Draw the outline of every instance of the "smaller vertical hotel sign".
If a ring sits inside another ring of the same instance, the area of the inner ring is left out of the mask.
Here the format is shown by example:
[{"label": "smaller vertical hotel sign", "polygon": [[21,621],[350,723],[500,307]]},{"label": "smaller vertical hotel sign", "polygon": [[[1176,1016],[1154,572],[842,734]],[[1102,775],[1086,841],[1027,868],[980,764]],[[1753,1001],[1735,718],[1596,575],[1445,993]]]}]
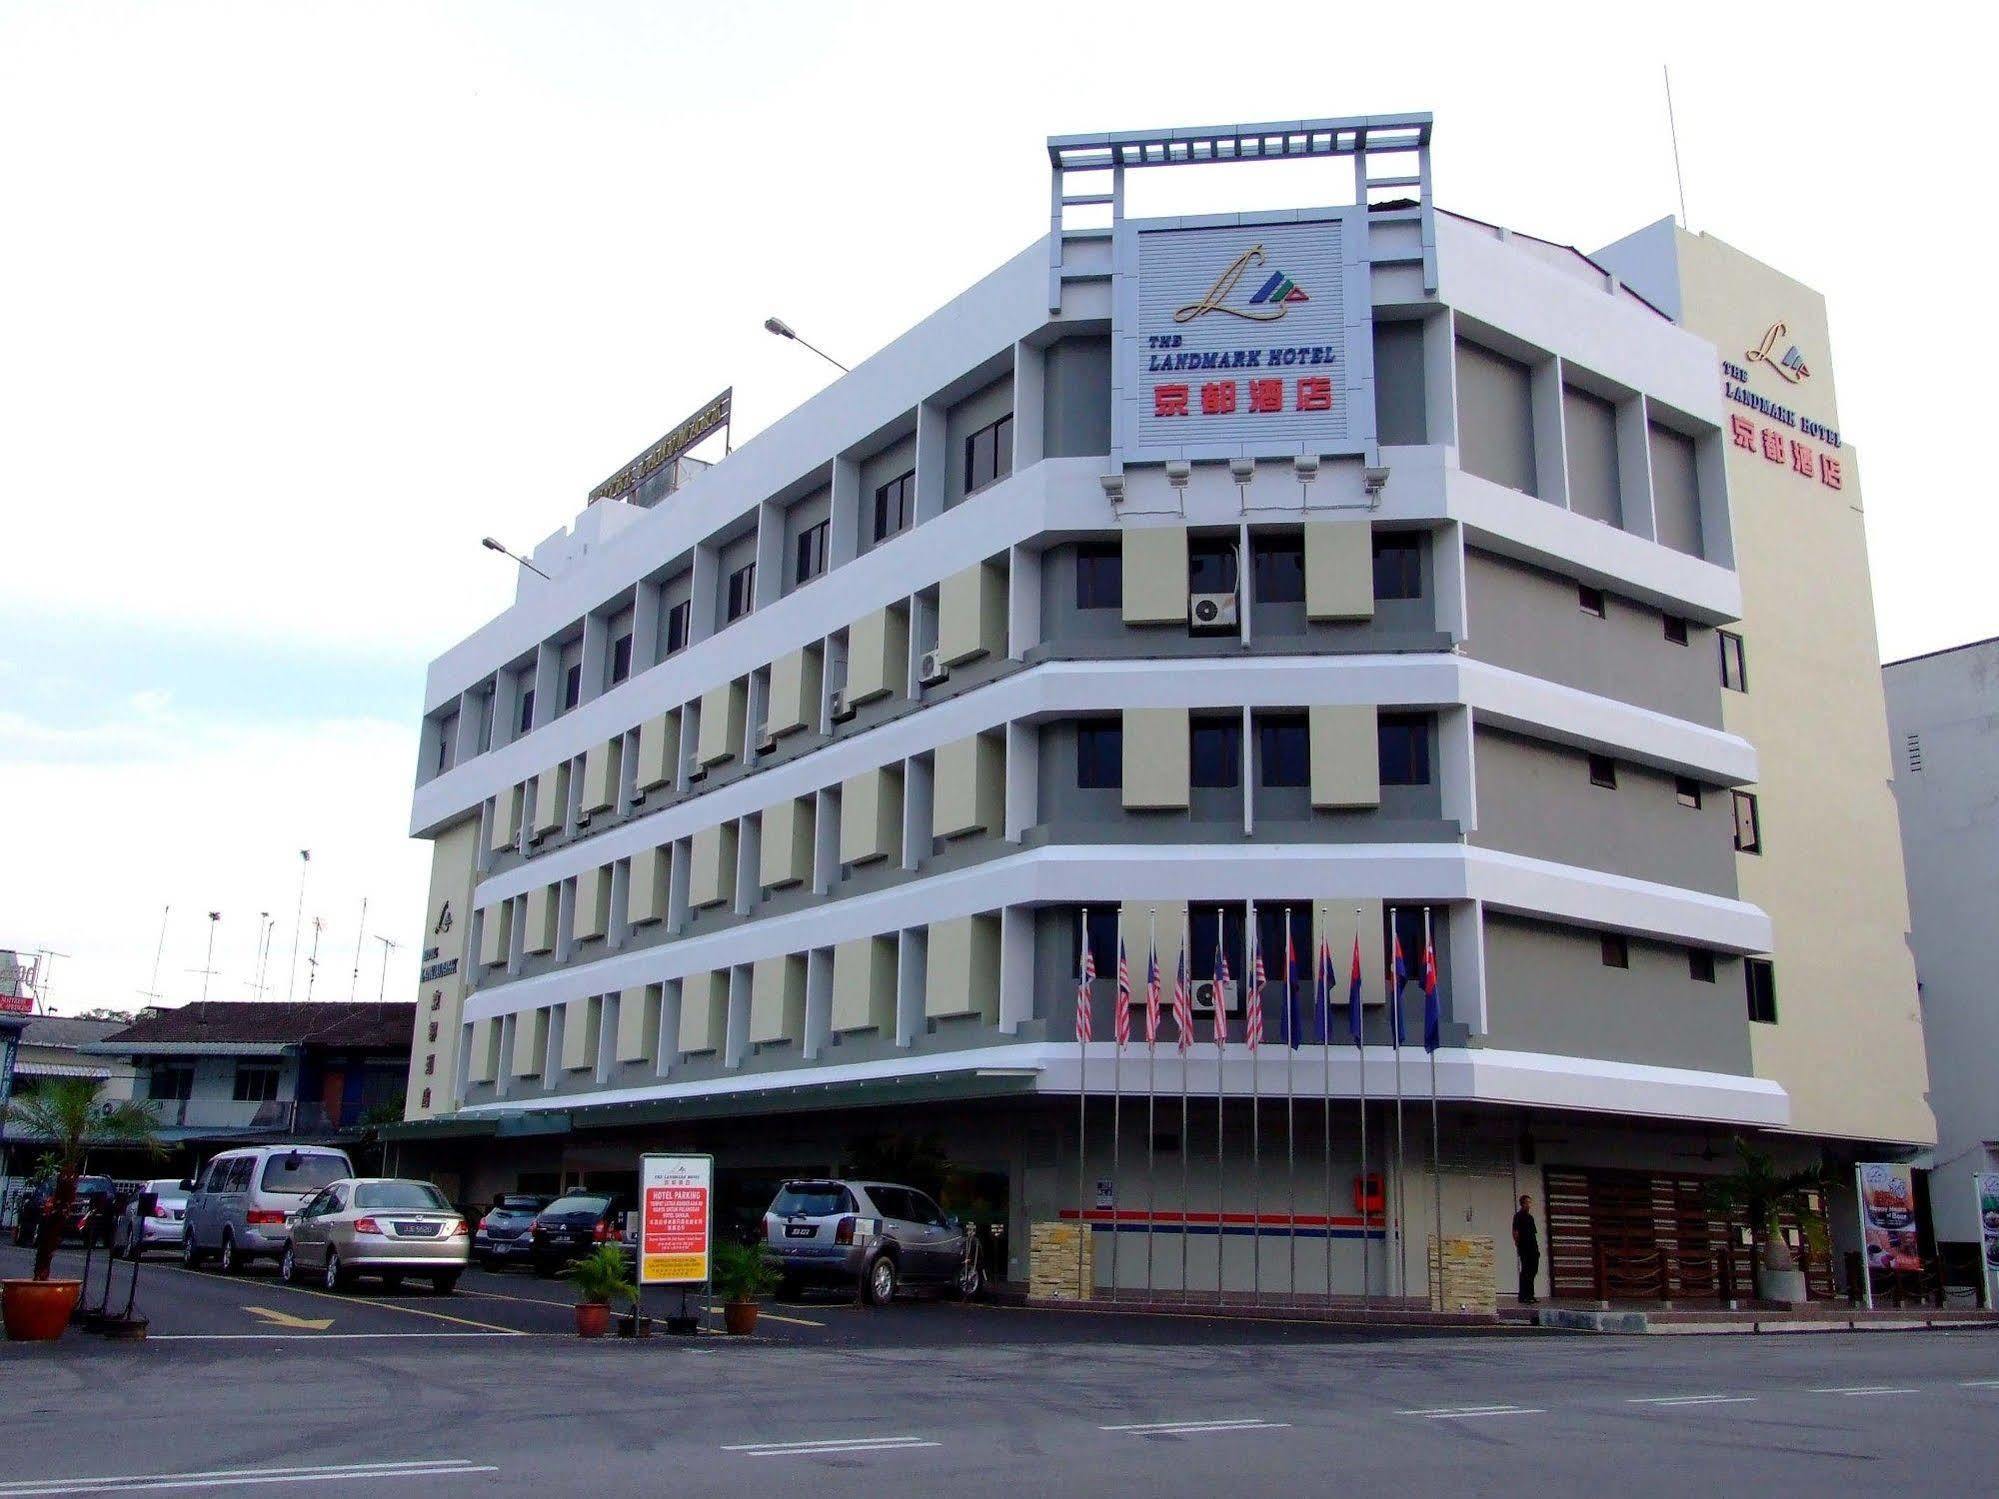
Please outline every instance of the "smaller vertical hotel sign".
[{"label": "smaller vertical hotel sign", "polygon": [[705,1155],[646,1154],[641,1159],[639,1285],[700,1285],[709,1281],[713,1175],[712,1157]]},{"label": "smaller vertical hotel sign", "polygon": [[1373,433],[1369,276],[1364,254],[1365,229],[1343,210],[1316,216],[1233,216],[1221,221],[1126,221],[1120,230],[1117,320],[1118,446],[1125,461],[1327,454],[1364,450]]}]

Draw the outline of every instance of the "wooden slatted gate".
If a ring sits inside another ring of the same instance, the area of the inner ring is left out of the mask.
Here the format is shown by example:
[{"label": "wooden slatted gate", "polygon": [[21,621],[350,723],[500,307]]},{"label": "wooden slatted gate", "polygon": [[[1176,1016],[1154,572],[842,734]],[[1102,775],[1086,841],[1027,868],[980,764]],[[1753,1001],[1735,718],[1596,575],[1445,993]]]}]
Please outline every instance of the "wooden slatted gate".
[{"label": "wooden slatted gate", "polygon": [[[1747,1300],[1754,1284],[1751,1252],[1737,1224],[1709,1209],[1702,1175],[1551,1166],[1544,1170],[1550,1293],[1556,1298],[1626,1301],[1718,1301],[1728,1289],[1718,1259],[1727,1249],[1734,1295]],[[1827,1299],[1834,1293],[1829,1265],[1820,1260],[1807,1260],[1809,1295]],[[1786,1214],[1783,1226],[1795,1230],[1797,1221]]]}]

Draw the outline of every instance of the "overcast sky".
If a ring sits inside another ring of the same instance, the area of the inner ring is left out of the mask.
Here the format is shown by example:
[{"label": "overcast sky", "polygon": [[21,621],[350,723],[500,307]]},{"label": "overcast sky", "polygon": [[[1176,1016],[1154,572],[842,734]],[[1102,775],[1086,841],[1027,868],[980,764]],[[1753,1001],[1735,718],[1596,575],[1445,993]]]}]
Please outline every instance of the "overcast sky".
[{"label": "overcast sky", "polygon": [[[1845,435],[1862,450],[1882,647],[1890,658],[1999,632],[1980,376],[1995,321],[1974,246],[1988,220],[1991,13],[1965,8],[1940,36],[1916,13],[1890,30],[1874,11],[1678,5],[1662,35],[1609,6],[1346,7],[677,5],[628,3],[0,4],[0,557],[0,947],[53,948],[56,1008],[141,1003],[170,904],[157,990],[171,1003],[200,996],[209,910],[220,910],[211,996],[249,997],[262,911],[277,918],[269,994],[286,993],[301,849],[314,850],[304,916],[325,921],[315,995],[376,994],[388,936],[387,994],[411,998],[428,851],[404,838],[424,662],[511,599],[510,565],[476,545],[490,531],[523,548],[568,522],[593,484],[723,385],[735,386],[738,442],[820,387],[831,371],[759,327],[773,313],[853,363],[1046,231],[1049,132],[1430,109],[1441,205],[1589,249],[1675,210],[1660,64],[1672,64],[1691,220],[1829,295]],[[1226,172],[1182,186],[1228,208]]]}]

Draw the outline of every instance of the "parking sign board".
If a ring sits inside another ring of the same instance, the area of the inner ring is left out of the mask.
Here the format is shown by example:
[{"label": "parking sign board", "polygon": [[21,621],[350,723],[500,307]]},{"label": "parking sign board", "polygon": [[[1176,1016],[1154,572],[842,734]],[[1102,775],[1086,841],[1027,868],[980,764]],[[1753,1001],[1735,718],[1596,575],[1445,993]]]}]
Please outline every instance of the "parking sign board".
[{"label": "parking sign board", "polygon": [[641,1236],[639,1262],[640,1285],[705,1284],[709,1278],[710,1229],[712,1214],[713,1162],[708,1155],[644,1154],[641,1159]]}]

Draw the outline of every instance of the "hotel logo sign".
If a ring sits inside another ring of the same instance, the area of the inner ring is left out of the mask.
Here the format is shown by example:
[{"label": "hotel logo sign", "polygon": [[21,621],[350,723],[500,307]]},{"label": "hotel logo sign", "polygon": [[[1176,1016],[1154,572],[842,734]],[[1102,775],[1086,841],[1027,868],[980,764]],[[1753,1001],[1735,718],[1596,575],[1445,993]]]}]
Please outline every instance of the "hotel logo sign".
[{"label": "hotel logo sign", "polygon": [[[1746,351],[1745,362],[1749,364],[1763,363],[1769,365],[1777,375],[1789,383],[1798,384],[1810,378],[1810,371],[1795,343],[1788,343],[1787,326],[1782,320],[1771,324],[1756,347]],[[1775,352],[1779,344],[1788,344],[1781,356]]]},{"label": "hotel logo sign", "polygon": [[1792,397],[1779,386],[1779,400],[1750,388],[1752,369],[1768,368],[1788,387],[1800,387],[1812,374],[1795,342],[1790,341],[1785,321],[1770,323],[1757,344],[1746,351],[1743,364],[1722,361],[1724,397],[1754,415],[1731,413],[1728,421],[1731,447],[1835,491],[1845,488],[1845,465],[1839,432],[1786,404]]},{"label": "hotel logo sign", "polygon": [[1255,223],[1127,224],[1121,234],[1117,302],[1118,450],[1127,461],[1331,454],[1361,450],[1372,432],[1372,406],[1365,387],[1372,361],[1366,326],[1370,305],[1365,263],[1348,264],[1349,236],[1357,231],[1341,209],[1320,217]]}]

